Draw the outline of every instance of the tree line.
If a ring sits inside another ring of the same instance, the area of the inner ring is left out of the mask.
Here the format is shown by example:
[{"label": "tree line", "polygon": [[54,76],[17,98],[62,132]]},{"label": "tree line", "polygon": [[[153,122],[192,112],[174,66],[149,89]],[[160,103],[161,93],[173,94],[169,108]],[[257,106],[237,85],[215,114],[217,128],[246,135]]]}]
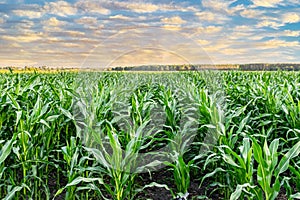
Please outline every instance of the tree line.
[{"label": "tree line", "polygon": [[115,71],[196,71],[209,69],[216,70],[233,70],[254,71],[275,71],[279,70],[292,71],[299,71],[300,69],[300,64],[282,63],[275,64],[261,63],[256,63],[252,64],[225,64],[219,65],[221,64],[213,65],[180,65],[153,65],[133,66],[115,67],[110,69],[110,70]]}]

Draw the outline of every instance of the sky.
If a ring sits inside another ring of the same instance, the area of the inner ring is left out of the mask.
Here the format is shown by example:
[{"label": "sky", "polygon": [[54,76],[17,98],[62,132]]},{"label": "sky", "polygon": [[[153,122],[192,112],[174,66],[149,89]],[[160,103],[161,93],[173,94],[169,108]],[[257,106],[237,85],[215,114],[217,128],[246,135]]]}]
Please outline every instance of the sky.
[{"label": "sky", "polygon": [[104,67],[129,66],[155,64],[224,64],[247,63],[300,63],[300,0],[192,0],[188,1],[180,0],[76,0],[57,1],[53,0],[0,0],[0,67],[9,66],[16,66],[83,67]]}]

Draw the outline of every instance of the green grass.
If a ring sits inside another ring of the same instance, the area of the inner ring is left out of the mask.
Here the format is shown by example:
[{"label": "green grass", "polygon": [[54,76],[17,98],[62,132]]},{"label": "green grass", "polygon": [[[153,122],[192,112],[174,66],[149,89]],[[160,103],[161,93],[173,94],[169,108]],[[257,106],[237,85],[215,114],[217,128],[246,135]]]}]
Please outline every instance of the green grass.
[{"label": "green grass", "polygon": [[[137,195],[141,196],[147,187],[164,187],[174,197],[179,196],[197,199],[197,195],[189,196],[191,181],[195,182],[207,193],[198,195],[198,198],[213,198],[214,192],[222,199],[276,199],[281,188],[285,188],[285,196],[290,199],[299,198],[300,166],[300,78],[299,73],[293,72],[199,72],[159,73],[129,73],[111,72],[77,73],[65,72],[44,74],[40,73],[0,73],[0,199],[136,199]],[[150,177],[158,170],[168,170],[172,172],[172,184],[166,184],[161,180],[140,184],[139,173],[147,173]]]}]

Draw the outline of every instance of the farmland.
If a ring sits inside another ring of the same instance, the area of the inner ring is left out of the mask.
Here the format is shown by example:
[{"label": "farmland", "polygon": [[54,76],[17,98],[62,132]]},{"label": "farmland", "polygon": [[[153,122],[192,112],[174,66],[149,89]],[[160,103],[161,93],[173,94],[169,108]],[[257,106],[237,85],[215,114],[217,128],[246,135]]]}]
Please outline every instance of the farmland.
[{"label": "farmland", "polygon": [[80,73],[12,73],[0,74],[0,199],[173,199],[264,199],[300,199],[300,75],[296,72],[239,72],[235,71],[223,72],[200,72],[149,73],[122,73],[118,72]]}]

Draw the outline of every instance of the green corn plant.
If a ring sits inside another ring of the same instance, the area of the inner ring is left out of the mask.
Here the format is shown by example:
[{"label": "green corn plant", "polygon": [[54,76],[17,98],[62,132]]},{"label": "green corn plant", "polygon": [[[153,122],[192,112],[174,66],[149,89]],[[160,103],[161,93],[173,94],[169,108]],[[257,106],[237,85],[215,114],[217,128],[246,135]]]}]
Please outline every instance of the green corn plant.
[{"label": "green corn plant", "polygon": [[[299,158],[293,159],[289,166],[289,171],[291,175],[288,177],[285,176],[285,182],[284,186],[287,192],[287,197],[288,195],[289,199],[299,199],[300,197],[299,198],[300,192],[299,194],[300,188],[300,176]],[[299,135],[300,131],[297,129],[290,129],[287,133],[287,139],[290,145],[291,142],[299,140],[298,133]],[[293,184],[298,192],[295,194],[294,194],[295,192],[292,187],[291,184]]]},{"label": "green corn plant", "polygon": [[[2,177],[5,173],[5,171],[7,168],[4,163],[6,159],[10,154],[17,139],[17,134],[15,133],[12,138],[3,145],[0,152],[0,179],[2,179]],[[30,191],[30,190],[27,185],[23,184],[20,185],[22,186],[11,185],[7,185],[7,190],[3,190],[2,197],[5,199],[12,199],[15,195],[16,192],[20,191],[25,188],[26,188],[26,190]]]},{"label": "green corn plant", "polygon": [[137,193],[138,190],[136,189],[135,180],[137,173],[142,172],[148,168],[153,167],[161,163],[155,161],[151,162],[146,165],[140,165],[137,161],[139,149],[141,148],[144,125],[138,128],[134,135],[135,135],[127,144],[123,150],[119,139],[116,131],[110,123],[106,121],[107,130],[106,128],[107,139],[103,141],[103,137],[99,137],[99,132],[94,132],[95,143],[99,148],[91,148],[85,147],[85,149],[93,155],[102,167],[102,174],[106,175],[111,179],[111,183],[104,184],[105,191],[110,194],[111,198],[120,200],[123,199],[134,199],[134,197]]},{"label": "green corn plant", "polygon": [[[130,97],[129,105],[125,104],[129,108],[128,115],[122,115],[123,111],[115,112],[117,117],[111,118],[107,114],[113,105],[114,101],[118,98],[103,91],[101,86],[100,91],[95,88],[91,88],[90,94],[95,95],[89,103],[89,111],[85,110],[84,106],[81,107],[81,112],[86,116],[86,121],[81,122],[86,127],[84,130],[84,136],[89,138],[87,142],[88,146],[83,148],[92,154],[95,159],[99,162],[98,171],[101,171],[101,177],[104,181],[103,188],[111,199],[133,199],[138,190],[135,185],[135,179],[138,173],[143,171],[147,168],[157,165],[157,162],[151,162],[143,166],[138,161],[138,154],[140,150],[148,147],[152,143],[151,136],[152,130],[147,130],[146,127],[149,123],[150,111],[153,107],[154,103],[152,99],[153,95],[151,93],[138,90]],[[121,127],[116,127],[119,121],[126,122],[124,130],[116,130]],[[110,98],[106,98],[105,96],[110,96]],[[123,90],[127,90],[125,86]],[[105,181],[109,179],[109,183]],[[109,197],[101,196],[105,198]]]},{"label": "green corn plant", "polygon": [[254,184],[253,179],[254,173],[253,164],[254,166],[253,159],[253,148],[251,145],[249,138],[244,138],[243,141],[242,146],[239,147],[240,155],[234,151],[228,146],[223,145],[217,148],[221,151],[221,156],[223,159],[230,167],[223,169],[224,172],[229,171],[231,182],[236,184],[235,191],[230,195],[230,199],[239,199],[242,193],[244,197],[252,198],[254,197],[260,199],[262,198],[262,192]]},{"label": "green corn plant", "polygon": [[[237,174],[236,177],[242,177],[247,179],[243,180],[238,184],[234,193],[232,193],[230,199],[239,199],[242,192],[249,194],[251,199],[275,199],[279,193],[280,188],[283,184],[280,174],[286,171],[289,165],[289,161],[300,153],[300,141],[288,151],[281,159],[278,164],[278,159],[279,153],[277,151],[279,143],[279,139],[276,139],[271,142],[270,146],[268,146],[266,140],[265,141],[263,148],[258,144],[256,139],[252,137],[252,144],[253,156],[258,164],[257,171],[256,169],[257,177],[257,181],[259,185],[259,189],[254,185],[253,180],[254,171],[253,167],[253,163],[250,163],[251,170],[247,173],[245,173],[247,171],[242,166],[247,166],[244,164],[240,167],[233,159],[226,154],[222,155],[226,162],[233,166],[238,167],[233,170],[234,174],[235,173],[243,169],[245,170],[244,174]],[[239,160],[239,163],[243,163],[243,160],[236,155],[232,150],[231,153],[235,158]],[[247,162],[251,161],[252,154],[250,150],[247,154]],[[250,146],[244,144],[244,150],[246,145],[248,150]],[[245,152],[241,154],[246,155]]]},{"label": "green corn plant", "polygon": [[[6,168],[4,163],[6,159],[10,154],[15,143],[16,143],[17,136],[16,132],[11,139],[7,141],[6,142],[3,146],[1,145],[2,147],[0,153],[0,179],[1,179],[3,175]],[[3,141],[2,140],[0,144],[3,144],[1,143],[5,141]]]},{"label": "green corn plant", "polygon": [[191,156],[186,156],[190,150],[190,146],[193,142],[195,136],[199,125],[198,120],[197,105],[194,98],[195,98],[192,88],[188,88],[188,83],[187,85],[183,84],[180,89],[174,90],[174,93],[172,95],[171,90],[164,94],[163,99],[163,103],[167,119],[166,126],[171,128],[165,131],[169,132],[168,137],[170,141],[170,147],[169,152],[170,161],[164,162],[169,166],[173,172],[174,180],[175,181],[177,198],[182,198],[186,199],[189,195],[189,190],[191,179],[190,171],[194,166],[195,157],[191,159]]},{"label": "green corn plant", "polygon": [[195,166],[193,164],[196,158],[189,160],[188,161],[184,159],[184,154],[189,150],[189,146],[194,138],[195,134],[193,134],[189,133],[194,131],[193,130],[192,121],[189,121],[189,123],[185,124],[184,128],[180,128],[178,133],[174,133],[173,141],[171,141],[170,146],[170,153],[168,154],[170,158],[170,161],[165,162],[165,164],[172,168],[175,183],[177,188],[176,192],[178,197],[183,198],[187,198],[189,194],[188,190],[190,186],[191,177],[190,176],[190,169]]},{"label": "green corn plant", "polygon": [[[235,136],[231,134],[227,134],[225,131],[225,113],[226,105],[222,99],[218,95],[218,91],[214,91],[217,93],[212,94],[208,94],[208,90],[200,90],[200,98],[196,101],[199,102],[200,120],[200,125],[201,134],[205,133],[202,140],[201,139],[194,144],[198,146],[199,152],[195,158],[197,166],[202,172],[208,168],[216,169],[205,173],[206,174],[201,174],[199,179],[201,180],[200,187],[204,181],[208,178],[215,177],[214,175],[223,171],[223,170],[220,166],[220,161],[221,157],[218,151],[218,145],[235,143]],[[223,183],[226,178],[227,177],[222,175],[215,178],[213,185],[218,184],[223,191],[227,191]],[[225,198],[229,196],[226,193]]]},{"label": "green corn plant", "polygon": [[287,98],[285,101],[282,105],[282,110],[284,111],[285,115],[285,117],[290,126],[290,128],[298,128],[300,125],[300,102],[295,101],[293,96],[290,93],[290,91],[287,91],[286,96],[287,94]]},{"label": "green corn plant", "polygon": [[177,197],[183,197],[187,198],[187,197],[189,194],[188,190],[190,186],[190,169],[192,166],[193,160],[192,160],[187,163],[184,161],[183,156],[180,156],[175,153],[174,153],[173,157],[177,159],[175,160],[174,158],[174,164],[172,163],[167,163],[167,165],[173,168],[174,179],[176,184],[177,190]]},{"label": "green corn plant", "polygon": [[[226,186],[222,186],[224,187],[225,197],[223,198],[238,199],[241,197],[239,196],[249,197],[253,196],[252,192],[258,196],[262,196],[262,194],[260,195],[253,183],[253,161],[252,157],[253,151],[249,138],[244,138],[243,141],[242,146],[239,146],[240,154],[236,153],[232,148],[226,145],[222,145],[217,147],[220,153],[216,154],[212,154],[207,159],[204,166],[205,167],[211,162],[215,162],[221,159],[226,163],[216,168],[211,172],[205,175],[201,180],[201,184],[207,179],[215,176],[219,174],[228,178],[224,184],[224,180],[219,182],[220,185],[229,184]],[[229,187],[229,191],[235,191],[231,195],[227,191],[226,187]]]},{"label": "green corn plant", "polygon": [[293,176],[291,176],[291,178],[292,180],[289,182],[294,183],[294,186],[295,184],[297,191],[298,189],[298,192],[294,194],[294,193],[295,192],[291,191],[291,187],[290,184],[287,184],[287,188],[286,189],[289,193],[289,199],[293,199],[293,198],[295,199],[300,198],[300,169],[299,170],[300,166],[295,163],[289,165],[289,169],[292,175],[293,174]]},{"label": "green corn plant", "polygon": [[279,161],[279,154],[277,151],[279,143],[279,139],[276,139],[271,142],[270,146],[268,146],[267,141],[264,142],[263,148],[260,146],[255,138],[252,138],[253,144],[253,151],[255,159],[258,164],[257,171],[257,181],[259,185],[264,193],[264,198],[268,200],[269,199],[275,199],[277,196],[283,183],[281,183],[281,179],[280,175],[287,170],[289,166],[290,160],[299,155],[300,151],[300,141],[290,148],[290,150],[282,156],[282,157]]},{"label": "green corn plant", "polygon": [[[68,183],[71,183],[77,176],[75,168],[78,162],[79,150],[78,146],[76,143],[76,138],[71,136],[70,141],[71,142],[67,142],[67,146],[62,147],[62,151],[65,162],[66,160],[67,168],[67,172],[66,176],[68,177]],[[67,187],[66,197],[64,198],[69,199],[73,199],[75,194],[74,195],[76,187],[75,189],[74,185],[73,187],[69,186],[70,187]]]},{"label": "green corn plant", "polygon": [[[242,143],[239,142],[239,138],[241,138],[241,135],[245,135],[244,133],[246,125],[249,120],[250,113],[244,118],[241,121],[239,125],[236,125],[234,121],[238,118],[241,119],[248,105],[242,107],[237,107],[235,110],[227,112],[225,127],[226,131],[225,132],[223,128],[223,134],[222,132],[213,149],[212,147],[207,153],[207,157],[204,163],[204,169],[208,168],[207,167],[215,169],[213,171],[203,176],[201,183],[205,180],[212,177],[216,177],[214,184],[219,184],[223,189],[225,197],[223,198],[230,198],[230,193],[235,189],[240,194],[244,188],[239,186],[246,184],[251,186],[252,182],[253,165],[252,160],[252,148],[250,142],[248,138],[242,137]],[[215,129],[211,129],[210,131],[215,131]],[[241,145],[238,149],[238,144]],[[237,153],[238,150],[241,153]]]},{"label": "green corn plant", "polygon": [[177,189],[176,191],[177,197],[183,198],[183,197],[187,198],[189,194],[188,190],[190,186],[190,179],[191,181],[190,174],[190,170],[193,165],[194,160],[190,160],[189,162],[184,161],[183,156],[178,154],[179,153],[175,152],[172,154],[172,158],[173,162],[165,162],[165,164],[169,166],[173,169],[173,173],[174,179]]}]

